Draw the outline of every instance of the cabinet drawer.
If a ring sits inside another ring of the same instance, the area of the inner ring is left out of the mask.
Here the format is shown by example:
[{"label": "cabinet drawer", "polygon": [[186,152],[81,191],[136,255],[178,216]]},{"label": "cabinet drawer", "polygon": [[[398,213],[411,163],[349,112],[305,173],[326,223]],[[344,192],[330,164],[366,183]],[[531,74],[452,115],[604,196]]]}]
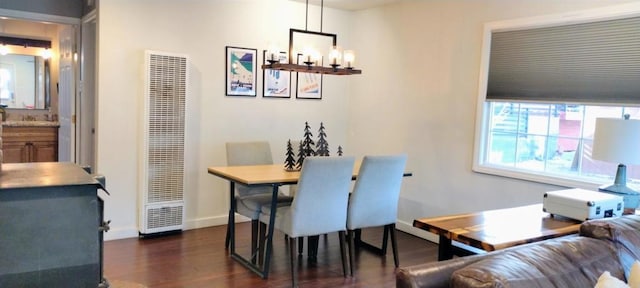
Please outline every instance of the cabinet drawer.
[{"label": "cabinet drawer", "polygon": [[57,162],[58,158],[58,127],[32,127],[34,126],[21,127],[3,126],[2,139],[3,159],[3,163],[16,163],[39,162]]},{"label": "cabinet drawer", "polygon": [[2,129],[2,136],[3,142],[30,142],[49,141],[53,141],[57,142],[58,134],[58,127],[18,127],[4,126]]}]

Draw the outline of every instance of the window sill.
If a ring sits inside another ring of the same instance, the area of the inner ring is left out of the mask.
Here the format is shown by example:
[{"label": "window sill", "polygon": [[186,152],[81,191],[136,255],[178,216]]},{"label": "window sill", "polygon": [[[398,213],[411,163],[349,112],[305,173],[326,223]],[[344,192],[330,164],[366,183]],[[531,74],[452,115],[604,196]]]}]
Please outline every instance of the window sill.
[{"label": "window sill", "polygon": [[590,190],[597,191],[599,186],[603,185],[604,183],[588,179],[587,177],[581,178],[564,178],[541,173],[535,173],[530,171],[518,170],[517,168],[505,169],[504,167],[493,165],[483,165],[475,164],[472,169],[474,172],[479,173],[510,178],[545,184],[569,188],[580,188]]}]

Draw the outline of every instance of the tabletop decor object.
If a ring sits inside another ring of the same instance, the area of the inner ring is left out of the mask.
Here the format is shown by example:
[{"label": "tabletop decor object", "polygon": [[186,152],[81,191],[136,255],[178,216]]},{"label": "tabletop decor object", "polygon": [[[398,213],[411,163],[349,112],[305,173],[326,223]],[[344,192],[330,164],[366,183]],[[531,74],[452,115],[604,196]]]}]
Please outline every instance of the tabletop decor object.
[{"label": "tabletop decor object", "polygon": [[[305,158],[312,156],[330,156],[329,144],[327,139],[326,129],[322,121],[320,123],[320,127],[318,131],[318,138],[317,142],[314,142],[313,137],[309,123],[305,121],[305,125],[303,139],[299,142],[298,147],[297,157],[290,139],[288,140],[287,144],[285,164],[285,170],[290,171],[299,171],[301,168]],[[343,152],[342,147],[338,145],[338,156],[342,156]]]},{"label": "tabletop decor object", "polygon": [[285,161],[285,170],[288,171],[299,171],[296,167],[296,163],[295,154],[293,150],[293,147],[291,143],[291,142],[290,138],[287,142],[287,149]]},{"label": "tabletop decor object", "polygon": [[322,122],[321,121],[320,126],[320,127],[318,131],[318,141],[316,144],[316,152],[317,156],[330,156],[329,153],[329,145],[326,139],[327,135],[326,136],[325,128]]},{"label": "tabletop decor object", "polygon": [[615,163],[619,163],[613,184],[606,185],[599,187],[599,190],[605,192],[623,196],[625,204],[625,208],[634,210],[638,207],[640,200],[640,193],[632,189],[627,186],[626,169],[626,164],[636,165],[640,163],[640,151],[638,147],[640,144],[640,120],[634,119],[629,119],[629,115],[625,113],[624,118],[596,118],[596,123],[593,141],[592,159]]}]

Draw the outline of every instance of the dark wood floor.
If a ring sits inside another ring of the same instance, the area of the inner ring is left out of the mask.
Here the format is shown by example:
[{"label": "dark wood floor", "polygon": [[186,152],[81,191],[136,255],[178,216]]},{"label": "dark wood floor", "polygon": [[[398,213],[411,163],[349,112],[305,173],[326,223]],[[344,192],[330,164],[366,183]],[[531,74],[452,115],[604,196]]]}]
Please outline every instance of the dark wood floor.
[{"label": "dark wood floor", "polygon": [[[283,234],[276,232],[274,236],[274,253],[272,258],[270,275],[268,279],[261,278],[230,258],[224,247],[226,225],[185,231],[180,234],[150,239],[130,239],[114,240],[105,242],[104,258],[104,275],[111,282],[139,283],[153,288],[174,287],[290,287],[290,273],[286,242]],[[388,254],[384,258],[362,249],[356,256],[356,276],[344,278],[342,274],[337,232],[320,238],[317,262],[312,264],[306,260],[306,252],[299,264],[299,281],[301,287],[395,287],[395,269],[390,244]],[[437,245],[433,243],[402,232],[398,232],[398,248],[401,267],[437,260]],[[237,226],[237,251],[247,256],[250,232],[248,223],[242,223]],[[362,236],[363,240],[377,244],[381,242],[382,229],[364,229]]]}]

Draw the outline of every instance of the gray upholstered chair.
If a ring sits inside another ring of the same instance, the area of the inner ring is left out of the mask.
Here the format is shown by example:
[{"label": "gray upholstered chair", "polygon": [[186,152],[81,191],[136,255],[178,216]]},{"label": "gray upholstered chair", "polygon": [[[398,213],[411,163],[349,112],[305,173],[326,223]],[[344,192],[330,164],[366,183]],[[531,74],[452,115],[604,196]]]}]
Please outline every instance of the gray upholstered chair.
[{"label": "gray upholstered chair", "polygon": [[[407,155],[378,156],[364,156],[349,202],[347,224],[349,243],[349,250],[351,275],[353,276],[355,251],[357,246],[364,246],[378,252],[382,255],[386,255],[388,235],[390,232],[394,259],[395,268],[399,266],[395,229],[395,225],[397,218],[397,209],[400,190],[406,162]],[[360,233],[362,228],[384,226],[382,249],[361,241]]]},{"label": "gray upholstered chair", "polygon": [[[258,250],[258,240],[259,216],[263,205],[270,206],[272,195],[272,187],[268,186],[262,187],[248,187],[236,183],[235,188],[236,213],[251,219],[252,225],[252,257],[252,261],[255,261]],[[269,143],[264,141],[256,141],[252,142],[226,142],[227,166],[266,165],[273,164],[271,149]],[[288,204],[292,201],[292,197],[282,195],[278,195],[278,200],[279,204]],[[229,247],[230,234],[229,227],[232,223],[228,222],[225,248]]]},{"label": "gray upholstered chair", "polygon": [[[274,227],[289,236],[289,242],[292,279],[292,286],[297,288],[297,266],[296,239],[301,237],[317,235],[334,232],[338,232],[340,242],[343,270],[345,277],[347,276],[346,261],[345,238],[348,200],[354,163],[354,157],[308,157],[304,161],[301,171],[296,194],[290,206],[279,206],[276,212]],[[260,216],[260,222],[268,224],[272,210],[267,207],[263,207],[263,212]]]}]

